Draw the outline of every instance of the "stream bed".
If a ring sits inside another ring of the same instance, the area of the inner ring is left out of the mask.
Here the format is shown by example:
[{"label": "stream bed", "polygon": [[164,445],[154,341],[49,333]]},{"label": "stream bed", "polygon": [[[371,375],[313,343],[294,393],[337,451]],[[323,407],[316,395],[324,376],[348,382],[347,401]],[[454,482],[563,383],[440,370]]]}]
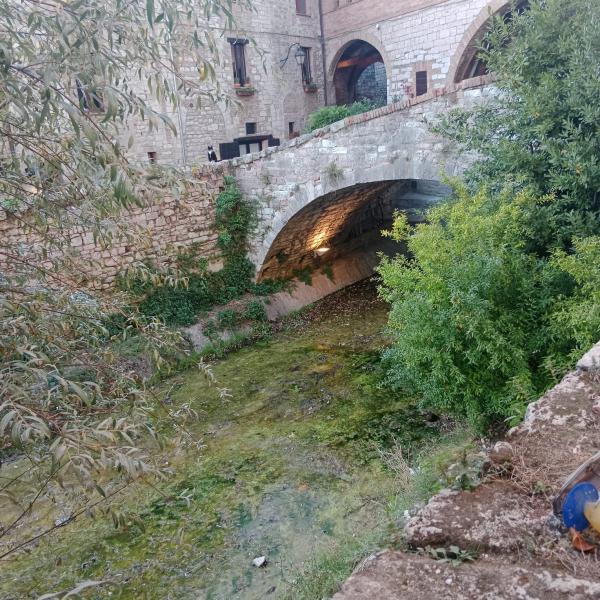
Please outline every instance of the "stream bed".
[{"label": "stream bed", "polygon": [[[167,451],[174,477],[152,488],[142,487],[127,500],[132,516],[126,528],[115,529],[108,518],[84,519],[57,531],[53,537],[44,538],[31,552],[20,555],[1,566],[0,599],[36,598],[45,593],[66,590],[84,580],[106,581],[105,585],[87,592],[89,598],[247,600],[270,598],[319,598],[343,579],[358,561],[378,548],[393,543],[404,505],[398,502],[398,474],[386,466],[381,453],[396,447],[417,448],[446,435],[439,423],[427,421],[411,400],[380,385],[383,372],[379,358],[386,342],[382,333],[387,319],[387,306],[378,299],[373,285],[367,281],[338,292],[286,320],[269,340],[234,352],[211,366],[218,383],[210,384],[202,373],[187,370],[165,383],[160,392],[173,407],[190,407],[199,415],[193,433],[202,440],[203,448],[192,450],[176,444]],[[253,559],[265,556],[266,564],[260,568],[253,565]],[[222,399],[217,388],[228,387],[229,397]]]}]

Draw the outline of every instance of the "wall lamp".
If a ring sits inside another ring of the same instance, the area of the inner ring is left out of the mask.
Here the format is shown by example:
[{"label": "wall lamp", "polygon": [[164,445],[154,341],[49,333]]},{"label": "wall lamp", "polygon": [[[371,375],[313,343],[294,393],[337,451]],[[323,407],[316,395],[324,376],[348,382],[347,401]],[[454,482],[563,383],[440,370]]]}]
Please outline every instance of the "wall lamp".
[{"label": "wall lamp", "polygon": [[306,58],[306,54],[303,48],[298,42],[292,44],[288,47],[286,57],[280,60],[280,67],[283,68],[287,63],[290,57],[292,49],[296,48],[296,51],[294,53],[294,57],[298,65],[301,66],[305,64]]}]

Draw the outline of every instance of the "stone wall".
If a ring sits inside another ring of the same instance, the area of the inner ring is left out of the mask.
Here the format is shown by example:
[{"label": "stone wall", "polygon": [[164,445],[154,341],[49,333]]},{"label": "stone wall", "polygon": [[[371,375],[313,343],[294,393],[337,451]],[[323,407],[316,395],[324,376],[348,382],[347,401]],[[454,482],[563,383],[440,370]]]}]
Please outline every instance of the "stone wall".
[{"label": "stone wall", "polygon": [[[402,101],[414,96],[416,71],[427,71],[429,90],[439,90],[453,82],[462,58],[469,54],[469,46],[481,31],[491,14],[506,7],[508,0],[406,0],[395,2],[387,0],[322,0],[325,58],[323,54],[318,0],[307,0],[307,15],[296,15],[295,0],[254,0],[252,11],[238,11],[238,31],[218,35],[224,24],[214,21],[208,25],[217,36],[220,64],[216,66],[219,84],[230,100],[215,102],[203,97],[198,107],[198,96],[182,99],[179,113],[166,106],[154,106],[168,115],[180,132],[176,137],[164,126],[150,132],[144,122],[129,123],[134,136],[133,157],[140,161],[148,161],[148,152],[154,152],[160,164],[197,165],[206,161],[206,146],[227,142],[246,135],[245,123],[256,123],[257,134],[271,134],[283,142],[289,138],[291,122],[295,133],[303,132],[308,115],[327,103],[334,104],[336,100],[333,77],[340,56],[352,41],[362,40],[372,45],[380,52],[386,66],[388,102]],[[227,37],[249,38],[254,42],[246,46],[246,65],[252,86],[256,88],[255,95],[238,97],[234,89],[231,49]],[[312,76],[318,87],[317,93],[306,93],[303,88],[300,69],[291,51],[283,69],[279,64],[294,43],[310,48]],[[183,67],[188,78],[196,77],[193,64]]]},{"label": "stone wall", "polygon": [[506,7],[508,0],[409,0],[405,2],[391,2],[384,0],[324,0],[324,33],[326,41],[326,59],[330,101],[334,103],[333,75],[340,57],[349,44],[357,40],[365,41],[375,47],[380,53],[386,66],[388,78],[388,97],[390,102],[413,97],[415,93],[415,77],[417,71],[427,71],[429,89],[440,89],[454,82],[456,70],[461,59],[492,14]]},{"label": "stone wall", "polygon": [[[217,79],[226,98],[216,102],[199,95],[182,99],[180,112],[151,103],[158,110],[166,112],[179,131],[177,138],[164,125],[150,132],[146,123],[137,121],[130,124],[135,140],[131,153],[135,159],[145,163],[148,159],[148,152],[155,152],[159,164],[197,165],[206,162],[207,146],[212,144],[217,151],[220,143],[225,143],[246,135],[246,123],[256,123],[256,133],[274,136],[284,141],[289,137],[290,123],[294,123],[294,131],[302,132],[307,116],[324,104],[324,88],[318,0],[307,0],[307,15],[296,15],[295,0],[252,0],[253,10],[238,10],[236,31],[223,31],[224,24],[215,20],[208,25],[216,37],[220,63],[216,65]],[[257,91],[251,96],[239,96],[235,94],[231,48],[227,38],[246,38],[252,41],[245,46],[246,67],[250,83]],[[289,47],[295,44],[310,48],[312,77],[319,90],[315,93],[304,92],[300,67],[296,62],[293,48],[284,67],[279,62],[287,56]],[[198,79],[194,65],[187,65],[185,73],[190,80]],[[208,93],[212,88],[197,82],[201,90]],[[139,92],[144,95],[144,87],[140,86]]]},{"label": "stone wall", "polygon": [[[148,259],[158,264],[168,263],[177,255],[178,251],[196,244],[201,255],[218,265],[217,235],[214,229],[214,199],[223,187],[223,171],[214,170],[209,173],[204,173],[177,198],[170,195],[158,195],[146,201],[142,207],[132,207],[112,220],[105,220],[104,227],[115,232],[114,242],[108,246],[95,241],[91,231],[77,228],[59,232],[66,238],[65,251],[73,261],[78,275],[76,284],[96,290],[107,289],[113,286],[118,273],[136,261]],[[39,259],[40,237],[26,226],[31,216],[27,214],[14,215],[0,210],[0,232],[4,247],[11,247],[19,253],[20,259],[34,261]],[[0,255],[0,272],[15,271],[17,261]],[[135,237],[129,238],[118,234],[118,228]]]}]

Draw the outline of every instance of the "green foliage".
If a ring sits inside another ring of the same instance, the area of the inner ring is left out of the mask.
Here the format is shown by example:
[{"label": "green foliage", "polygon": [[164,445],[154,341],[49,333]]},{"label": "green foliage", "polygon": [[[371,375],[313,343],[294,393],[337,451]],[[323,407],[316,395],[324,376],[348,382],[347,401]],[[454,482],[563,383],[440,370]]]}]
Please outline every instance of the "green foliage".
[{"label": "green foliage", "polygon": [[268,296],[283,291],[290,291],[293,286],[289,280],[281,279],[266,279],[253,285],[251,291],[258,296]]},{"label": "green foliage", "polygon": [[253,207],[243,200],[241,192],[235,181],[232,177],[226,176],[225,181],[225,190],[217,197],[215,209],[216,213],[215,224],[219,233],[218,244],[227,260],[230,258],[237,259],[245,254],[247,246],[247,237],[253,223],[255,214]]},{"label": "green foliage", "polygon": [[292,273],[293,277],[304,283],[309,286],[313,285],[312,284],[312,280],[313,268],[309,266],[307,266],[300,269],[294,269]]},{"label": "green foliage", "polygon": [[351,116],[359,114],[373,110],[377,106],[367,101],[360,101],[350,105],[332,106],[326,106],[311,114],[308,119],[307,132],[311,132]]},{"label": "green foliage", "polygon": [[246,320],[257,322],[262,322],[267,321],[267,315],[265,307],[262,301],[258,300],[250,300],[246,305],[243,315]]},{"label": "green foliage", "polygon": [[594,0],[531,0],[529,10],[507,22],[500,18],[496,20],[488,39],[490,50],[482,52],[490,68],[498,78],[495,82],[501,93],[482,108],[471,112],[460,111],[447,118],[438,128],[443,134],[482,156],[467,175],[473,185],[482,183],[496,191],[512,185],[518,188],[529,187],[541,196],[552,193],[557,201],[538,208],[530,215],[529,227],[534,231],[531,242],[539,254],[545,254],[549,248],[562,247],[568,250],[574,238],[596,235],[600,232],[600,110],[600,78],[598,74],[598,56],[600,52],[600,4]]},{"label": "green foliage", "polygon": [[568,275],[575,284],[571,294],[564,294],[559,297],[553,307],[550,317],[550,329],[557,334],[554,351],[547,364],[548,369],[558,373],[566,371],[585,352],[600,339],[600,237],[596,236],[574,241],[573,253],[569,254],[561,250],[557,251],[551,261],[552,266]]},{"label": "green foliage", "polygon": [[227,308],[223,310],[218,312],[217,316],[218,322],[221,328],[230,329],[234,327],[238,324],[239,320],[239,314],[234,310],[230,308]]},{"label": "green foliage", "polygon": [[591,0],[532,0],[530,9],[508,21],[497,18],[482,51],[501,93],[479,110],[452,113],[436,129],[481,157],[466,175],[472,194],[459,188],[454,201],[429,213],[430,223],[411,230],[399,215],[389,236],[407,241],[410,258],[385,259],[381,264],[382,292],[391,303],[390,329],[394,342],[387,354],[390,381],[420,396],[423,407],[467,417],[480,428],[499,421],[518,422],[527,406],[570,368],[577,357],[600,338],[600,250],[598,240],[600,233],[600,119],[598,63],[600,48],[600,4]]},{"label": "green foliage", "polygon": [[173,326],[186,326],[195,323],[199,314],[208,311],[218,305],[223,305],[254,289],[253,279],[255,270],[254,266],[246,256],[247,239],[255,214],[252,206],[245,202],[234,180],[227,176],[225,189],[218,197],[216,203],[216,226],[219,233],[218,243],[223,253],[224,267],[218,272],[209,272],[206,260],[197,256],[198,248],[193,246],[178,255],[177,262],[178,271],[162,277],[150,266],[148,270],[158,276],[122,278],[119,284],[121,288],[129,291],[139,299],[139,310],[145,315],[161,319],[165,324]]},{"label": "green foliage", "polygon": [[[383,296],[392,303],[389,325],[394,345],[385,353],[390,366],[388,378],[393,385],[417,395],[423,407],[464,417],[480,427],[504,420],[514,423],[522,417],[525,407],[554,381],[566,358],[600,337],[597,285],[600,254],[597,239],[578,243],[573,258],[561,253],[548,262],[527,251],[530,244],[529,215],[548,201],[539,201],[531,194],[491,196],[484,190],[473,196],[464,188],[457,187],[455,200],[430,211],[429,223],[418,226],[406,240],[411,258],[384,259],[379,268]],[[580,307],[596,306],[588,320],[579,320]],[[396,229],[406,235],[406,227],[400,222]]]},{"label": "green foliage", "polygon": [[333,269],[331,264],[325,264],[321,269],[321,273],[327,277],[332,283],[335,283]]},{"label": "green foliage", "polygon": [[[76,232],[88,235],[105,248],[141,245],[145,232],[123,219],[121,215],[165,194],[175,195],[188,185],[185,174],[168,169],[149,168],[127,157],[135,136],[129,136],[133,122],[163,133],[176,130],[170,116],[184,99],[199,106],[223,96],[213,66],[220,62],[217,39],[234,26],[232,13],[251,4],[243,0],[171,0],[165,3],[92,0],[51,4],[0,0],[1,55],[0,82],[1,156],[0,205],[16,214],[16,221],[36,242],[26,244],[20,236],[0,236],[0,253],[4,267],[0,282],[0,448],[28,457],[18,478],[6,475],[17,465],[0,465],[3,496],[10,497],[24,512],[14,521],[3,512],[1,538],[23,528],[22,517],[36,513],[38,500],[61,495],[56,504],[89,510],[102,495],[102,488],[118,492],[118,483],[169,471],[156,457],[157,447],[143,437],[161,431],[160,418],[186,420],[184,414],[159,417],[156,401],[143,382],[143,372],[115,355],[106,340],[117,333],[125,339],[132,330],[156,367],[161,365],[163,352],[180,348],[181,337],[155,320],[144,318],[113,296],[80,293],[91,267],[71,247]],[[189,320],[189,307],[170,307],[171,319]],[[85,371],[90,376],[84,381],[69,377]],[[178,77],[182,63],[192,76]],[[2,544],[16,552],[19,544]]]},{"label": "green foliage", "polygon": [[343,169],[339,167],[335,161],[333,161],[326,167],[325,171],[327,175],[331,181],[335,182],[339,180],[343,177]]}]

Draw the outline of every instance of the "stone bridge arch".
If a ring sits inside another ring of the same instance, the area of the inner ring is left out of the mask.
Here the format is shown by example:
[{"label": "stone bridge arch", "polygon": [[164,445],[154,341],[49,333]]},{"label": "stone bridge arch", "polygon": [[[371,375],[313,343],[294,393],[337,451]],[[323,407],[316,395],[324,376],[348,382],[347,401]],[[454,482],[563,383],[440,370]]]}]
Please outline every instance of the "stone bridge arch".
[{"label": "stone bridge arch", "polygon": [[442,182],[431,180],[401,179],[355,184],[343,189],[332,191],[304,206],[289,219],[270,245],[258,273],[258,279],[290,278],[307,268],[312,272],[323,270],[328,264],[331,269],[341,261],[346,265],[351,258],[357,275],[344,273],[341,283],[346,285],[371,274],[377,262],[378,252],[394,253],[398,245],[381,235],[381,231],[391,226],[394,212],[398,210],[407,213],[410,222],[421,222],[425,210],[450,194],[450,188]]},{"label": "stone bridge arch", "polygon": [[[371,275],[376,257],[374,250],[382,224],[390,221],[394,208],[412,210],[444,196],[441,184],[445,177],[458,177],[475,158],[431,131],[431,124],[450,109],[478,104],[495,91],[482,78],[475,83],[453,85],[441,93],[437,91],[402,103],[392,104],[347,119],[290,141],[279,147],[266,149],[259,153],[238,158],[222,166],[235,177],[245,197],[257,205],[258,221],[250,241],[249,256],[257,268],[258,278],[287,276],[294,270],[310,264],[313,258],[323,258],[318,263],[341,260],[360,251],[366,258],[352,277]],[[319,256],[324,247],[331,250]]]}]

